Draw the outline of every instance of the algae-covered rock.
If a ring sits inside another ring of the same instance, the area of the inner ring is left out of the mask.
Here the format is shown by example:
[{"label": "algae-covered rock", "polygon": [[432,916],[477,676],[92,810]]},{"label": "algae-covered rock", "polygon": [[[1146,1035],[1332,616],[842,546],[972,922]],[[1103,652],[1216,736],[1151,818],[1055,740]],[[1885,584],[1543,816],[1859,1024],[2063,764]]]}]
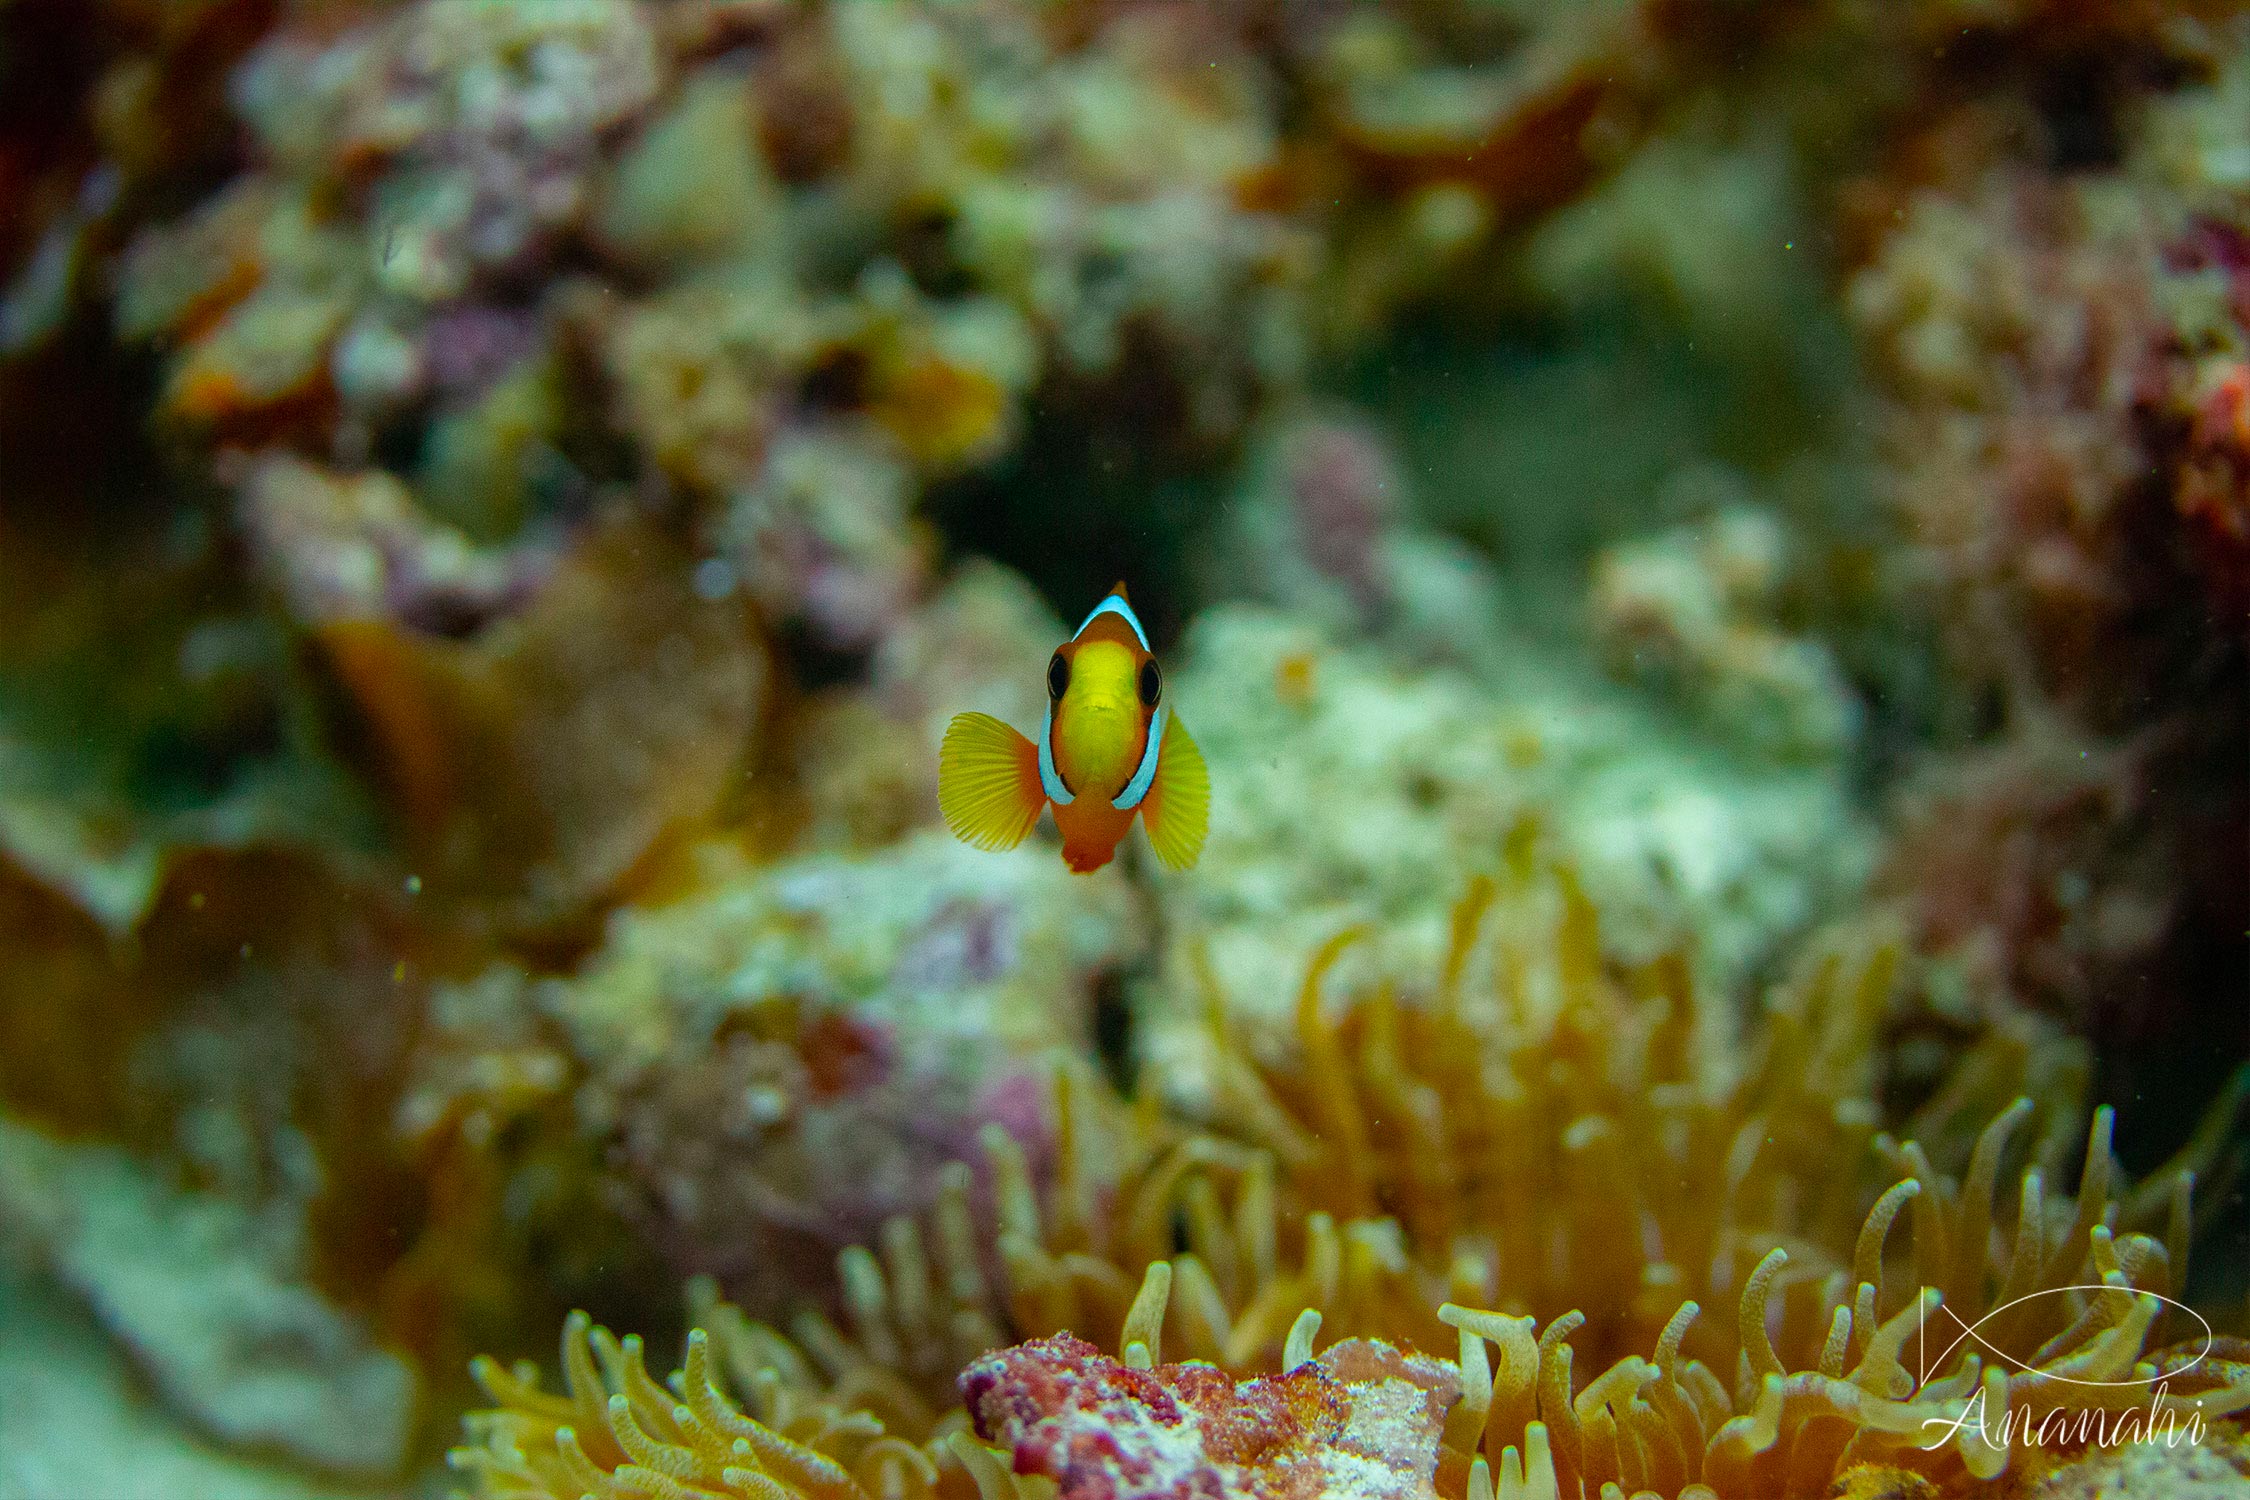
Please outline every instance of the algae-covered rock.
[{"label": "algae-covered rock", "polygon": [[126,1360],[108,1344],[100,1328],[52,1285],[0,1259],[0,1384],[9,1394],[0,1405],[0,1500],[42,1500],[99,1496],[106,1500],[177,1500],[196,1495],[241,1500],[369,1500],[383,1492],[323,1479],[228,1452],[188,1429],[149,1399]]},{"label": "algae-covered rock", "polygon": [[893,446],[872,432],[802,430],[775,440],[756,479],[737,492],[722,522],[723,535],[747,592],[778,623],[803,624],[821,645],[861,650],[875,643],[904,614],[920,583],[925,549],[907,518],[913,495],[912,475]]},{"label": "algae-covered rock", "polygon": [[418,1375],[404,1359],[375,1345],[360,1322],[306,1285],[297,1232],[287,1216],[258,1215],[231,1201],[172,1187],[116,1147],[62,1145],[19,1125],[0,1120],[0,1222],[81,1299],[180,1416],[227,1443],[277,1452],[321,1470],[377,1475],[394,1472],[404,1460],[417,1402]]}]

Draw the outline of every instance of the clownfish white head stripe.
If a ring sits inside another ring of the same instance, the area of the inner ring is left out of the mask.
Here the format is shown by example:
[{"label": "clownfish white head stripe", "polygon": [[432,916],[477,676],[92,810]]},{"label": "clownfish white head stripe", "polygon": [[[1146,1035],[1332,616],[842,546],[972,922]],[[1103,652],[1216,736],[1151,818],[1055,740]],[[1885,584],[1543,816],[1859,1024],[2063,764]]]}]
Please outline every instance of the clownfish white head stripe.
[{"label": "clownfish white head stripe", "polygon": [[1153,785],[1158,766],[1162,740],[1169,708],[1160,706],[1155,711],[1139,765],[1125,788],[1113,801],[1113,807],[1124,810],[1130,810],[1140,805]]},{"label": "clownfish white head stripe", "polygon": [[1113,613],[1121,616],[1132,631],[1135,638],[1144,653],[1151,650],[1148,636],[1131,605],[1121,592],[1113,592],[1102,600],[1089,614],[1075,633],[1072,639],[1083,637],[1090,626],[1102,615]]},{"label": "clownfish white head stripe", "polygon": [[940,754],[939,799],[944,818],[959,838],[984,849],[1011,848],[1027,836],[1042,811],[1052,809],[1068,868],[1083,873],[1107,863],[1137,814],[1159,858],[1176,870],[1194,864],[1208,828],[1209,776],[1198,750],[1163,695],[1164,683],[1144,629],[1120,585],[1091,611],[1074,635],[1053,653],[1046,672],[1049,701],[1036,743],[990,715],[962,714],[949,725]]},{"label": "clownfish white head stripe", "polygon": [[1075,795],[1063,784],[1055,764],[1052,751],[1054,713],[1051,701],[1045,714],[1038,743],[1038,765],[1042,790],[1049,800],[1060,806],[1067,806],[1075,802]]}]

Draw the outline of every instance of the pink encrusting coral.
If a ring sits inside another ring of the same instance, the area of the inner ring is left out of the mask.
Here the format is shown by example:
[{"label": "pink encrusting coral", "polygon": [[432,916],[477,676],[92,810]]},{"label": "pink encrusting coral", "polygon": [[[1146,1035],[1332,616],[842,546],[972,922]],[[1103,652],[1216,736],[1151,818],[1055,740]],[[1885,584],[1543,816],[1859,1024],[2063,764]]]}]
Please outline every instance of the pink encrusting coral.
[{"label": "pink encrusting coral", "polygon": [[1447,1411],[1461,1393],[1455,1367],[1370,1340],[1348,1340],[1280,1374],[1238,1382],[1213,1365],[1179,1364],[1135,1369],[1067,1333],[992,1354],[966,1368],[959,1383],[978,1436],[1010,1453],[1016,1475],[1051,1478],[1065,1500],[1151,1500],[1183,1496],[1300,1500],[1343,1494],[1359,1500],[1433,1500],[1438,1441]]}]

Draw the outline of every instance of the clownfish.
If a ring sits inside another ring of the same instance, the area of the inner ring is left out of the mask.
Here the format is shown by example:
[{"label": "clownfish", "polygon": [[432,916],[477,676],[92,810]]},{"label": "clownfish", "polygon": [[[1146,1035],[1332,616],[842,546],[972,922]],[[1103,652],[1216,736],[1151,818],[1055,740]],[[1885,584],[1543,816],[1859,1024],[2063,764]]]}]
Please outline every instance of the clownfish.
[{"label": "clownfish", "polygon": [[1051,656],[1045,677],[1049,702],[1037,743],[990,714],[964,713],[951,719],[939,755],[939,805],[947,825],[960,840],[988,851],[1014,848],[1031,832],[1042,810],[1051,807],[1069,870],[1087,874],[1107,864],[1138,813],[1157,857],[1176,871],[1194,865],[1208,831],[1209,775],[1198,749],[1164,697],[1163,676],[1150,650],[1148,637],[1120,583]]}]

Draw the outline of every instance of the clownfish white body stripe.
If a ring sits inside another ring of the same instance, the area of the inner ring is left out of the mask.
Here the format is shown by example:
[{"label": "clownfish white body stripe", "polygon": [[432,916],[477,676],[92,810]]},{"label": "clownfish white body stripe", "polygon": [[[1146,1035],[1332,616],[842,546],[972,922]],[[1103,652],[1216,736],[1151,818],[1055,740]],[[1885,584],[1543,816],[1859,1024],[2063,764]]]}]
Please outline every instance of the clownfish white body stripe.
[{"label": "clownfish white body stripe", "polygon": [[1209,776],[1200,752],[1163,696],[1163,681],[1144,631],[1121,583],[1092,610],[1071,639],[1056,650],[1048,665],[1048,706],[1036,742],[993,716],[971,713],[955,716],[940,750],[939,801],[945,821],[958,838],[982,849],[1008,849],[1020,843],[1049,808],[1064,839],[1064,862],[1075,873],[1088,873],[1108,863],[1137,814],[1158,857],[1170,868],[1185,869],[1197,860],[1208,828]]}]

